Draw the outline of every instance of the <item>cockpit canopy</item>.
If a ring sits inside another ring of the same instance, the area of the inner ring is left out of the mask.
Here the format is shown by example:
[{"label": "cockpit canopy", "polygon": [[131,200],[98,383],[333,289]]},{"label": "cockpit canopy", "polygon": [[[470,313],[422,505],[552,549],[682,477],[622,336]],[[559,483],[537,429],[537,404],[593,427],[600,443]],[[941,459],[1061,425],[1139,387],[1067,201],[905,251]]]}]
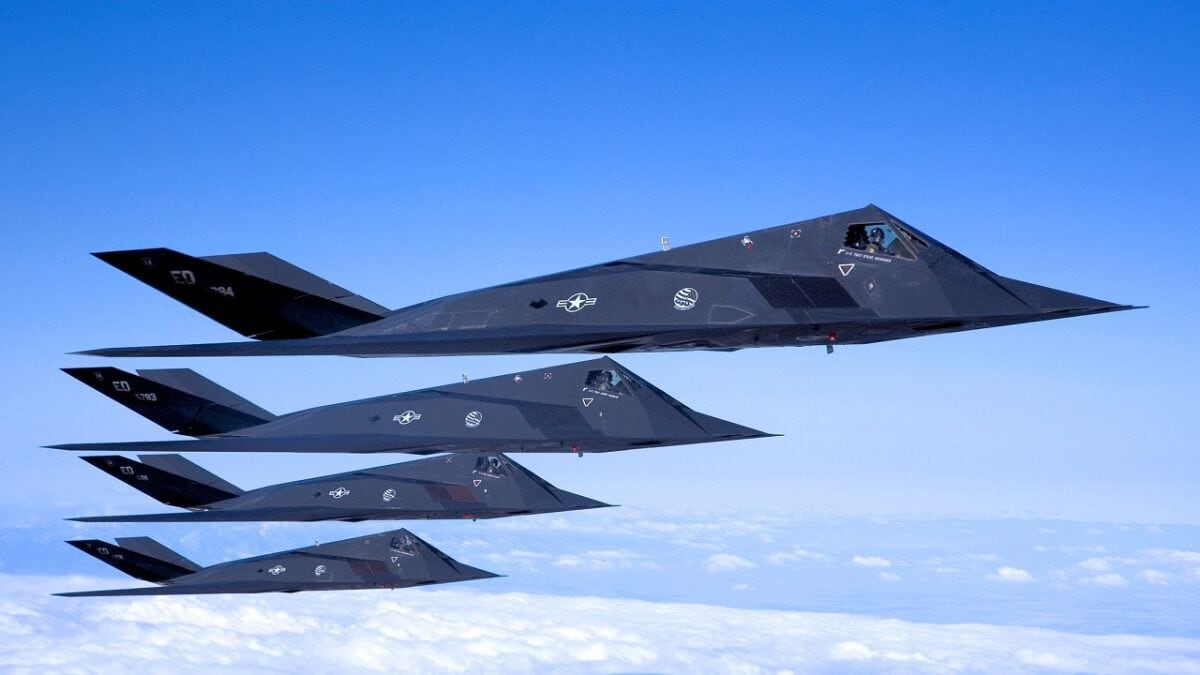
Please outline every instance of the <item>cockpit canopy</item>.
[{"label": "cockpit canopy", "polygon": [[483,457],[479,457],[476,462],[473,473],[490,477],[504,477],[508,475],[508,471],[504,463],[499,456],[492,455]]},{"label": "cockpit canopy", "polygon": [[862,251],[866,253],[900,258],[908,260],[915,260],[915,255],[896,230],[885,222],[852,224],[848,227],[843,245],[847,248]]},{"label": "cockpit canopy", "polygon": [[622,376],[620,372],[614,369],[600,369],[589,371],[585,382],[585,389],[595,392],[608,395],[632,395],[631,387],[632,381]]},{"label": "cockpit canopy", "polygon": [[416,544],[412,538],[406,534],[392,537],[389,547],[393,552],[400,553],[406,555],[416,555]]}]

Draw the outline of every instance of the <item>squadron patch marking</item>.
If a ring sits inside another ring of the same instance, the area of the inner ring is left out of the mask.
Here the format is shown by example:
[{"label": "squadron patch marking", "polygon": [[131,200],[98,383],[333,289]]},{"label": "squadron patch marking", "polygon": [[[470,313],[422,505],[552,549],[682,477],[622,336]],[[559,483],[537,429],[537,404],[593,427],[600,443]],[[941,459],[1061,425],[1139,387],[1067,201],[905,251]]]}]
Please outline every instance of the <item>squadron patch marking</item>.
[{"label": "squadron patch marking", "polygon": [[695,307],[698,300],[698,290],[688,287],[677,291],[673,299],[674,309],[681,311],[688,311]]},{"label": "squadron patch marking", "polygon": [[389,502],[395,499],[397,493],[394,489],[388,488],[382,494],[382,500],[385,502]]},{"label": "squadron patch marking", "polygon": [[318,577],[324,575],[327,571],[326,565],[320,564],[322,565],[317,565],[314,569],[314,575]]},{"label": "squadron patch marking", "polygon": [[483,417],[481,411],[470,411],[465,418],[465,423],[466,427],[471,428],[479,427],[482,422]]}]

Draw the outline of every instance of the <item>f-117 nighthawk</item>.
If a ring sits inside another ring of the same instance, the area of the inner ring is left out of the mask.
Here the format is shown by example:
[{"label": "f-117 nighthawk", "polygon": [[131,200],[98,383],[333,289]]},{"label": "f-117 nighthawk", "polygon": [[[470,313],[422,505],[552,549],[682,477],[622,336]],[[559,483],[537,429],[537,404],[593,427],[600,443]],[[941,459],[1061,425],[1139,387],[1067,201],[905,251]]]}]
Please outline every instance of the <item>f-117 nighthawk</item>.
[{"label": "f-117 nighthawk", "polygon": [[218,564],[203,568],[149,537],[117,538],[115,545],[101,540],[75,540],[68,543],[131,576],[160,585],[148,587],[57,593],[66,597],[247,593],[399,588],[495,577],[499,575],[459,563],[404,529],[387,532]]},{"label": "f-117 nighthawk", "polygon": [[86,456],[83,460],[159,501],[190,510],[171,513],[82,517],[71,520],[90,522],[336,521],[419,519],[481,519],[611,506],[556,488],[501,453],[455,453],[385,466],[326,476],[244,491],[178,455],[147,455],[139,462],[120,456]]},{"label": "f-117 nighthawk", "polygon": [[69,444],[50,446],[58,449],[119,452],[336,452],[355,453],[400,452],[425,455],[446,452],[597,452],[764,437],[770,434],[695,412],[606,356],[587,361],[420,390],[319,407],[276,416],[188,369],[143,370],[137,375],[109,367],[64,369],[68,374],[171,431],[195,437],[199,440]]},{"label": "f-117 nighthawk", "polygon": [[81,353],[108,356],[214,356],[318,354],[365,356],[576,352],[609,353],[670,350],[734,350],[749,347],[858,344],[1124,310],[1133,308],[999,276],[874,205],[855,210],[431,300],[392,311],[266,253],[194,257],[164,248],[95,253],[97,257],[255,341],[98,349]]}]

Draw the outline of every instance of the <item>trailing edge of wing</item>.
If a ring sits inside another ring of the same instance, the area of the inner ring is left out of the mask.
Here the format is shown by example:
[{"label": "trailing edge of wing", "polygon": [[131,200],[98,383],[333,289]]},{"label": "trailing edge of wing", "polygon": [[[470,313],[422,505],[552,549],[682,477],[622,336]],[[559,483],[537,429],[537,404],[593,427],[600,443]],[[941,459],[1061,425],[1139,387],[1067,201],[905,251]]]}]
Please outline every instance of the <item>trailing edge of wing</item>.
[{"label": "trailing edge of wing", "polygon": [[440,451],[439,446],[445,443],[445,439],[435,439],[425,444],[417,440],[393,437],[361,437],[348,438],[342,435],[314,436],[268,438],[238,437],[204,438],[196,440],[81,443],[51,445],[47,448],[73,451],[140,452],[330,452],[345,453],[402,452],[414,454],[426,454]]},{"label": "trailing edge of wing", "polygon": [[[262,522],[266,521],[281,522],[313,522],[333,519],[326,515],[313,515],[309,517],[298,517],[295,508],[278,507],[269,509],[242,509],[198,511],[183,511],[166,513],[107,516],[90,516],[70,518],[66,520],[78,522]],[[355,513],[338,514],[337,520],[352,521],[378,519],[379,512],[362,511]]]},{"label": "trailing edge of wing", "polygon": [[229,583],[215,583],[211,585],[188,584],[101,590],[57,593],[52,595],[64,597],[138,596],[159,595],[177,595],[276,592],[296,592],[309,589],[298,587],[289,589],[269,585],[241,585]]},{"label": "trailing edge of wing", "polygon": [[[480,355],[510,353],[544,353],[593,351],[599,353],[626,351],[650,339],[665,327],[640,328],[635,331],[600,330],[582,335],[552,325],[537,328],[448,331],[434,335],[390,335],[334,336],[294,339],[106,348],[74,352],[80,355],[111,357],[330,355],[359,356]],[[502,350],[498,345],[516,345]]]}]

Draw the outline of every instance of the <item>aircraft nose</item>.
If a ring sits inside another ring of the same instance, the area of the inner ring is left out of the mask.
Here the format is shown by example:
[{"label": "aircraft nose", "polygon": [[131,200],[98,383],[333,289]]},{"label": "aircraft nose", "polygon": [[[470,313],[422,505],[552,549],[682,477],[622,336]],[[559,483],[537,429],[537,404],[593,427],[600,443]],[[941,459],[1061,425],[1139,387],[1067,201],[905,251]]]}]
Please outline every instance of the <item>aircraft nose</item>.
[{"label": "aircraft nose", "polygon": [[1133,305],[1124,305],[1059,290],[1013,279],[1001,277],[997,279],[1000,284],[1027,305],[1043,314],[1072,315],[1082,315],[1134,309]]},{"label": "aircraft nose", "polygon": [[713,438],[744,439],[769,437],[775,435],[704,414],[688,410],[688,416],[704,433]]},{"label": "aircraft nose", "polygon": [[585,509],[611,507],[613,505],[572,493],[559,490],[558,495],[561,500],[572,509]]},{"label": "aircraft nose", "polygon": [[504,575],[501,575],[460,563],[457,563],[456,568],[460,574],[459,580],[471,580],[493,578],[499,578]]}]

